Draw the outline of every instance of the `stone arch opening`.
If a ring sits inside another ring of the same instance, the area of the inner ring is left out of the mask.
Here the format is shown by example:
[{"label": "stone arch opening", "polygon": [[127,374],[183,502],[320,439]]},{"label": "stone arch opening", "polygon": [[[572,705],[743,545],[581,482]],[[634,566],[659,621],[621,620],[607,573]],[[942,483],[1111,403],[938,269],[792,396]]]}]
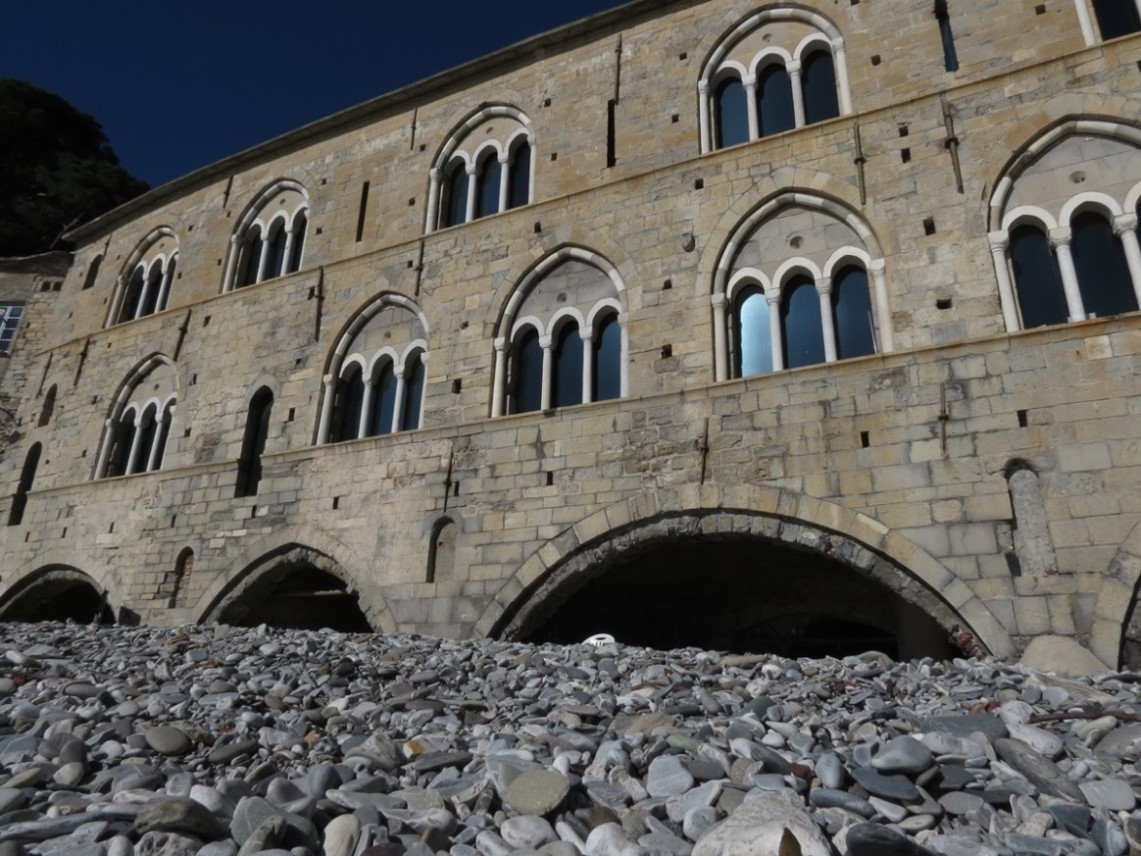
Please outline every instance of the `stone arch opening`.
[{"label": "stone arch opening", "polygon": [[38,622],[43,621],[71,621],[84,624],[93,623],[108,625],[115,624],[114,612],[107,600],[107,594],[90,576],[74,568],[62,567],[49,567],[31,574],[0,599],[0,621]]},{"label": "stone arch opening", "polygon": [[330,557],[308,548],[293,546],[267,556],[249,566],[225,589],[205,615],[204,622],[249,627],[264,624],[278,628],[312,630],[326,628],[346,633],[373,632],[374,626],[356,592],[351,589],[342,571]]},{"label": "stone arch opening", "polygon": [[841,656],[875,649],[899,658],[952,656],[949,630],[963,621],[939,595],[901,567],[843,535],[783,519],[746,512],[695,512],[647,521],[576,550],[518,598],[497,623],[492,635],[532,641],[579,642],[596,632],[608,632],[624,643],[663,648],[694,646],[722,650],[798,656]]}]

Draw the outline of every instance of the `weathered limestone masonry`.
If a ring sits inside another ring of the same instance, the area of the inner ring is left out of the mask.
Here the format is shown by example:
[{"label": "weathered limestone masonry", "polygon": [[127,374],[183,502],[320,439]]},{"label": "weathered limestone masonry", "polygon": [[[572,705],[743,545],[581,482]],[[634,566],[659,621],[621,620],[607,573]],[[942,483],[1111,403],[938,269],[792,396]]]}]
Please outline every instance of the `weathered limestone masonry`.
[{"label": "weathered limestone masonry", "polygon": [[[1137,663],[1132,619],[1141,569],[1141,315],[1073,310],[1094,295],[1075,291],[1065,218],[1111,217],[1123,263],[1141,289],[1141,254],[1132,256],[1141,170],[1141,36],[1083,36],[1078,2],[950,4],[958,70],[946,72],[940,26],[928,0],[878,0],[874,3],[638,0],[275,139],[158,189],[77,231],[75,261],[56,299],[33,305],[3,387],[19,389],[19,440],[2,465],[0,615],[16,618],[80,581],[90,583],[122,618],[166,625],[233,617],[305,568],[346,584],[374,629],[454,635],[530,633],[584,581],[663,541],[751,538],[759,574],[767,555],[814,555],[885,586],[947,628],[960,623],[997,656],[1017,656],[1037,637],[1074,639],[1109,667]],[[741,275],[774,297],[787,270],[809,274],[828,305],[830,254],[842,245],[868,278],[877,352],[753,374],[746,367]],[[577,284],[595,274],[621,325],[621,398],[521,412],[521,324],[565,305],[590,318]],[[713,109],[728,63],[778,55],[795,72],[804,44],[831,52],[838,115],[722,148],[729,108]],[[336,443],[357,417],[340,386],[364,323],[403,360],[402,342],[420,341],[426,373],[421,409],[406,430]],[[527,204],[450,226],[447,159],[494,139],[502,151],[525,128],[532,156]],[[1007,247],[1032,215],[1052,240],[1070,308],[1056,324],[1031,321],[1036,292]],[[116,428],[154,399],[159,421],[170,402],[165,450],[131,459]],[[256,217],[267,225],[280,209],[291,242],[274,267],[245,244]],[[36,443],[42,451],[29,486],[21,468]],[[60,400],[42,426],[43,395],[55,384]],[[131,292],[136,270],[158,300]],[[268,413],[260,457],[256,422]]]}]

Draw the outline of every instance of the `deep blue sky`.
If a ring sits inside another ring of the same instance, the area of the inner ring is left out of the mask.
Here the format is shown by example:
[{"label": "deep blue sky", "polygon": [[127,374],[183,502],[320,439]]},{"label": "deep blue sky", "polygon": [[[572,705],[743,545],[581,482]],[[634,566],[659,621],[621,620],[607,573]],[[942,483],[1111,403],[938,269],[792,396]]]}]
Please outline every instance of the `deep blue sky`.
[{"label": "deep blue sky", "polygon": [[489,4],[451,0],[270,0],[200,0],[193,2],[126,0],[11,0],[1,15],[5,42],[0,50],[0,77],[18,77],[60,95],[101,122],[118,157],[130,172],[155,186],[299,126],[544,31],[621,4],[621,0],[498,0]]}]

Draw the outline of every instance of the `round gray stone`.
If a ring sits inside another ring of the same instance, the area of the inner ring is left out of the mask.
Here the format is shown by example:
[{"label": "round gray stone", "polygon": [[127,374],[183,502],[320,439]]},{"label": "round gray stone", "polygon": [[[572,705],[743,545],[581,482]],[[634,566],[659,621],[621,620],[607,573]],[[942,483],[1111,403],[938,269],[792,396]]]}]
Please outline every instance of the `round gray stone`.
[{"label": "round gray stone", "polygon": [[521,774],[511,781],[507,788],[506,797],[508,805],[521,815],[545,815],[556,810],[562,803],[569,791],[569,782],[565,776],[553,770],[531,770]]},{"label": "round gray stone", "polygon": [[178,756],[188,754],[193,748],[190,738],[180,730],[171,726],[152,726],[145,731],[146,744],[155,751],[168,756]]}]

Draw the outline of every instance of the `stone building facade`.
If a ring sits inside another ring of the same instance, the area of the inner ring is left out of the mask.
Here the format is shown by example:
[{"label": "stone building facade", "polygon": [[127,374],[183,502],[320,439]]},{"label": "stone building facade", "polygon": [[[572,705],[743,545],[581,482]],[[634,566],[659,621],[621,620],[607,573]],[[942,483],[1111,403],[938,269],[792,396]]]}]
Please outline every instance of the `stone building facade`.
[{"label": "stone building facade", "polygon": [[4,461],[0,535],[0,617],[96,616],[156,623],[274,621],[451,635],[568,636],[602,628],[630,641],[746,648],[800,639],[803,652],[875,640],[904,654],[935,651],[956,624],[997,656],[1017,656],[1036,638],[1065,637],[1112,667],[1137,663],[1135,605],[1141,566],[1141,379],[1141,255],[1136,234],[1141,182],[1141,38],[1130,1],[1008,2],[636,0],[289,133],[166,185],[74,231],[75,258],[60,291],[27,295],[22,342],[3,386],[16,390],[18,431]]}]

